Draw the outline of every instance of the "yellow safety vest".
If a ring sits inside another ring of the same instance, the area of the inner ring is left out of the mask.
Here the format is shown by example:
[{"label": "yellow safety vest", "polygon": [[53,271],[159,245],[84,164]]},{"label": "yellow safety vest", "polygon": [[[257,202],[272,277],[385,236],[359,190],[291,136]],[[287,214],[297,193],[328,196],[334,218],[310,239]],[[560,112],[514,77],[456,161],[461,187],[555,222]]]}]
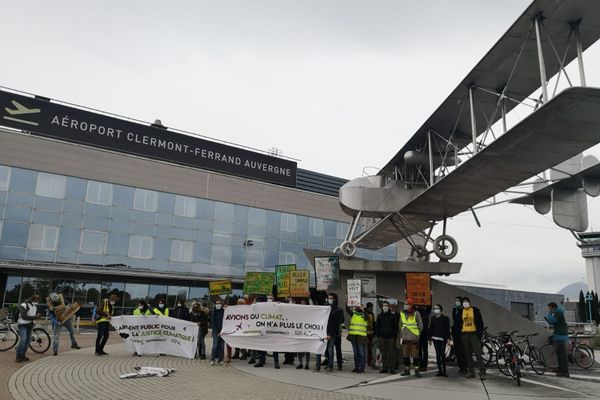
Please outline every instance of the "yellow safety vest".
[{"label": "yellow safety vest", "polygon": [[418,325],[416,319],[416,312],[415,312],[410,316],[409,316],[407,320],[406,314],[405,312],[401,312],[401,317],[402,327],[407,329],[416,336],[419,336],[419,330]]},{"label": "yellow safety vest", "polygon": [[[134,315],[142,315],[140,309],[136,309],[138,308],[134,309],[133,314]],[[143,315],[151,315],[151,312],[148,308],[144,313]]]},{"label": "yellow safety vest", "polygon": [[157,307],[153,309],[154,314],[161,316],[169,316],[169,309],[166,307],[165,306],[164,311],[161,311],[160,308]]},{"label": "yellow safety vest", "polygon": [[353,313],[350,323],[349,328],[349,334],[352,335],[363,336],[367,336],[367,326],[368,324],[366,319],[361,315],[363,314]]},{"label": "yellow safety vest", "polygon": [[[110,307],[111,307],[108,301],[104,300],[102,301],[101,310],[102,312],[107,314],[111,314],[112,316],[112,312],[110,312]],[[108,322],[108,318],[107,318],[103,316],[98,319],[97,319],[96,323],[104,322]]]}]

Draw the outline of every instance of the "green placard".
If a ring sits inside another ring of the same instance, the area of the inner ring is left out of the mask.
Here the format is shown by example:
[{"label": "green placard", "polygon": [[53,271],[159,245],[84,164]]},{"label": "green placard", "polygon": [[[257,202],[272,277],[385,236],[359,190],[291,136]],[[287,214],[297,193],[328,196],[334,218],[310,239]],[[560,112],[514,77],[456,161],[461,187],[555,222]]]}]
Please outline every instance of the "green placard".
[{"label": "green placard", "polygon": [[232,292],[232,285],[231,280],[219,280],[217,281],[213,281],[209,282],[209,292],[211,296],[216,295],[224,295],[231,294]]},{"label": "green placard", "polygon": [[288,272],[296,270],[296,264],[288,264],[286,265],[279,265],[275,267],[275,271],[277,291],[277,297],[289,297],[289,275],[286,275]]},{"label": "green placard", "polygon": [[243,290],[244,294],[257,295],[268,295],[272,293],[275,275],[274,273],[260,272],[246,272]]}]

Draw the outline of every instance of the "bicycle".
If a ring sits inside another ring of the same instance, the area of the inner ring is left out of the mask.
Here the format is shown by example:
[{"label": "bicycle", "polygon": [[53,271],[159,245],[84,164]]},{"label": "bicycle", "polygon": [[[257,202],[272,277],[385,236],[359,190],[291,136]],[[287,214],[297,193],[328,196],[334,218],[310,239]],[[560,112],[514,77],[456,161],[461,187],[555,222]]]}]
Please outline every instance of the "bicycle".
[{"label": "bicycle", "polygon": [[499,351],[503,344],[501,341],[501,336],[496,336],[492,335],[487,332],[487,327],[484,328],[483,336],[481,341],[482,353],[482,357],[484,361],[486,366],[489,366],[494,360],[498,351]]},{"label": "bicycle", "polygon": [[[519,341],[516,344],[524,359],[524,364],[528,364],[534,372],[538,375],[543,375],[546,369],[546,365],[540,353],[540,350],[536,346],[531,343],[531,338],[539,335],[539,333],[532,333],[534,334],[520,335],[516,336],[523,339]],[[526,344],[524,348],[519,347],[522,343]]]},{"label": "bicycle", "polygon": [[521,372],[525,365],[521,350],[519,348],[514,342],[512,337],[517,331],[513,331],[499,336],[504,344],[502,348],[496,353],[496,360],[497,366],[500,372],[515,379],[519,387],[521,384],[521,378],[522,372]]},{"label": "bicycle", "polygon": [[[19,334],[12,319],[7,317],[0,321],[0,352],[8,351],[9,350],[16,346],[20,338]],[[51,341],[50,336],[46,330],[40,327],[34,327],[32,331],[29,347],[35,353],[41,354],[47,351],[50,347]]]},{"label": "bicycle", "polygon": [[[567,348],[567,352],[569,361],[573,362],[581,368],[586,369],[590,368],[595,363],[595,358],[594,349],[588,345],[580,342],[579,337],[576,333],[569,335],[569,342]],[[547,367],[553,369],[558,368],[558,361],[553,343],[554,341],[552,335],[549,339],[550,343],[543,345],[540,351],[543,361]]]}]

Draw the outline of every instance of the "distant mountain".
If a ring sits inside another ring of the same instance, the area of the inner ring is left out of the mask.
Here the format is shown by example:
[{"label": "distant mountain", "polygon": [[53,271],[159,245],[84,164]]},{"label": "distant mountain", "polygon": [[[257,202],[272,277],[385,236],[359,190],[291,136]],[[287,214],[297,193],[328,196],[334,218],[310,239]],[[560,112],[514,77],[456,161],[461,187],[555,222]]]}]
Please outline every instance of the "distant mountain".
[{"label": "distant mountain", "polygon": [[587,288],[587,283],[579,281],[569,284],[557,292],[557,294],[561,294],[565,296],[565,298],[569,298],[570,301],[578,301],[580,291],[583,291],[585,295]]}]

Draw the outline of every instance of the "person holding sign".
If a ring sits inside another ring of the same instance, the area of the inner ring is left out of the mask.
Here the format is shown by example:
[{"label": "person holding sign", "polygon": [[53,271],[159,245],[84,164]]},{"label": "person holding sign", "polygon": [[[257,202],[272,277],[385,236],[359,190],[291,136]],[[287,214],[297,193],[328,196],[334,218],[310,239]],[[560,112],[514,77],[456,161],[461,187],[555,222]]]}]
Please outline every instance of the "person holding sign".
[{"label": "person holding sign", "polygon": [[412,356],[416,377],[421,377],[419,370],[418,348],[420,335],[423,330],[423,324],[420,313],[416,310],[412,299],[407,299],[403,310],[400,314],[399,325],[400,336],[399,334],[400,341],[399,345],[402,349],[405,369],[401,376],[410,376],[410,360]]},{"label": "person holding sign", "polygon": [[368,318],[363,308],[360,304],[351,308],[346,305],[346,310],[350,317],[351,317],[347,339],[351,342],[353,350],[355,368],[351,371],[354,373],[364,373],[366,358],[366,346],[368,342],[367,334]]},{"label": "person holding sign", "polygon": [[69,334],[71,343],[71,348],[78,349],[82,348],[78,344],[75,335],[75,331],[70,317],[65,319],[61,322],[57,315],[58,309],[66,310],[64,299],[62,293],[52,292],[46,299],[47,304],[48,306],[49,314],[52,324],[53,338],[52,342],[53,348],[53,355],[57,356],[58,351],[60,335],[63,327],[66,328]]},{"label": "person holding sign", "polygon": [[190,321],[197,323],[199,328],[198,347],[197,351],[198,357],[202,360],[206,359],[206,349],[205,338],[208,332],[208,320],[209,322],[208,311],[210,311],[197,302],[194,302],[191,310],[190,317]]},{"label": "person holding sign", "polygon": [[220,335],[222,329],[223,323],[224,312],[223,305],[223,301],[218,297],[215,301],[215,305],[213,310],[211,312],[210,318],[213,342],[211,354],[211,360],[210,365],[213,366],[218,362],[219,365],[222,365],[224,356],[224,342]]}]

